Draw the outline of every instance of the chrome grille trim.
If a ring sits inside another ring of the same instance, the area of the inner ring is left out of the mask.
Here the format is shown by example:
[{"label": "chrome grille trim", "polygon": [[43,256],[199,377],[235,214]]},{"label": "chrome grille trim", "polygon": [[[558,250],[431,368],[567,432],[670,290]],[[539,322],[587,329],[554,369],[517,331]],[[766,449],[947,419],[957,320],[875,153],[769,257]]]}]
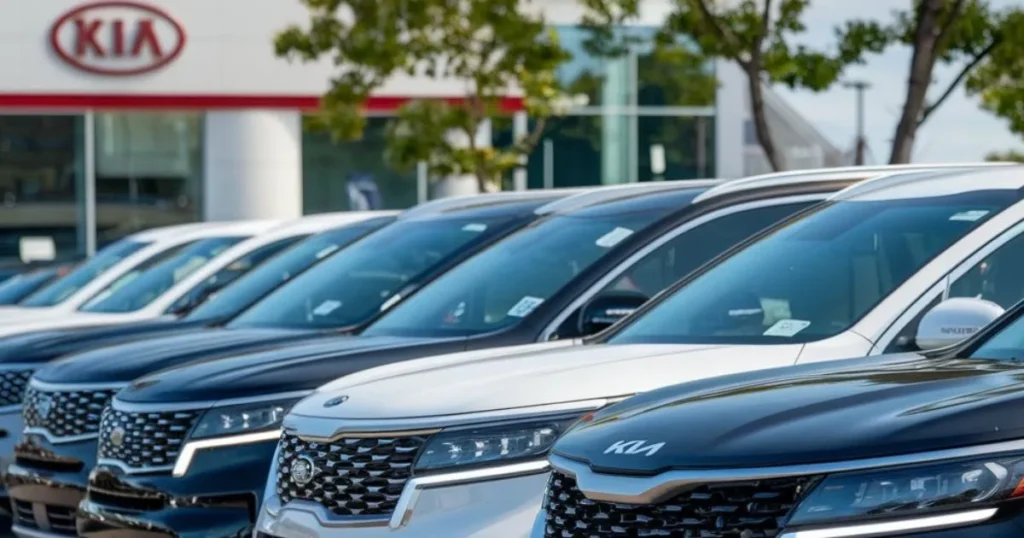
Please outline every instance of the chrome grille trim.
[{"label": "chrome grille trim", "polygon": [[93,384],[72,385],[68,384],[58,386],[31,380],[26,390],[22,410],[25,426],[24,434],[37,435],[54,444],[75,442],[97,438],[101,414],[116,392],[125,386],[124,384],[107,384],[103,385]]}]

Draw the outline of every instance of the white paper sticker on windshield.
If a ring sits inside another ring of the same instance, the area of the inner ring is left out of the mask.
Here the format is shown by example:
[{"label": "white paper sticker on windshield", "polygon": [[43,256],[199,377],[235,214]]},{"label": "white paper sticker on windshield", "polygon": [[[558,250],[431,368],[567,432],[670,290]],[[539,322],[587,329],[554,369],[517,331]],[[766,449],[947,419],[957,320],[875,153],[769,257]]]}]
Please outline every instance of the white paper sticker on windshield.
[{"label": "white paper sticker on windshield", "polygon": [[973,222],[980,219],[990,212],[987,210],[973,210],[956,213],[948,219],[951,221],[964,221]]},{"label": "white paper sticker on windshield", "polygon": [[762,335],[769,336],[791,337],[797,334],[810,325],[810,321],[791,319],[784,319],[777,322],[766,330]]},{"label": "white paper sticker on windshield", "polygon": [[728,311],[728,317],[740,317],[758,315],[764,313],[763,309],[759,308],[751,308],[747,309],[732,309]]},{"label": "white paper sticker on windshield", "polygon": [[613,247],[626,238],[633,234],[633,230],[621,227],[617,227],[596,240],[595,244],[600,247],[607,248]]},{"label": "white paper sticker on windshield", "polygon": [[322,303],[315,309],[311,312],[317,316],[327,316],[338,308],[342,305],[342,301],[332,300],[327,300]]},{"label": "white paper sticker on windshield", "polygon": [[529,296],[525,296],[508,311],[507,315],[521,318],[528,315],[538,306],[544,302],[544,299]]},{"label": "white paper sticker on windshield", "polygon": [[338,250],[340,246],[336,245],[330,245],[316,253],[315,258],[318,260],[323,258]]},{"label": "white paper sticker on windshield", "polygon": [[487,225],[482,223],[471,223],[463,226],[462,230],[472,232],[482,232],[487,229]]}]

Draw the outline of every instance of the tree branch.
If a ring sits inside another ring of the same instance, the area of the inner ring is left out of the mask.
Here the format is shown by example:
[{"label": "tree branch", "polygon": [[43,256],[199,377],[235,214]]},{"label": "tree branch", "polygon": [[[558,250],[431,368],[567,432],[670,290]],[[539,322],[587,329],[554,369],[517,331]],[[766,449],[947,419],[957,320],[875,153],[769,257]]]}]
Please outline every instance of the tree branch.
[{"label": "tree branch", "polygon": [[955,90],[970,73],[976,67],[998,46],[1000,39],[997,38],[992,40],[989,44],[971,59],[961,70],[936,101],[924,108],[918,121],[918,127],[924,124],[927,119],[948,99]]},{"label": "tree branch", "polygon": [[764,0],[765,2],[762,13],[761,30],[755,41],[755,48],[759,53],[763,41],[767,38],[770,28],[771,14],[772,0]]},{"label": "tree branch", "polygon": [[[706,0],[692,0],[697,6],[702,16],[715,35],[721,40],[737,51],[742,51],[742,47],[740,42],[736,36],[727,28],[722,26],[720,22],[711,11]],[[749,70],[750,66],[750,62],[742,57],[739,53],[732,58],[745,70]]]},{"label": "tree branch", "polygon": [[937,40],[938,46],[935,48],[939,48],[949,33],[959,14],[962,10],[967,0],[955,0],[946,19],[940,28]]}]

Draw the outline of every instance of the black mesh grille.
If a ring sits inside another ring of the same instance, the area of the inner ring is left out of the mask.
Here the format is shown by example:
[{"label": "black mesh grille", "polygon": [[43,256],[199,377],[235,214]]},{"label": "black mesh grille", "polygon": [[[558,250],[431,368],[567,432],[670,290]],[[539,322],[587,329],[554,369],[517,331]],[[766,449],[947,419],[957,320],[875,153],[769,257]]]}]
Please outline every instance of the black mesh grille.
[{"label": "black mesh grille", "polygon": [[704,485],[661,503],[650,505],[627,505],[594,501],[587,498],[579,491],[573,478],[554,471],[551,476],[545,500],[546,520],[545,538],[762,538],[778,536],[783,521],[801,495],[812,482],[813,478],[803,477]]},{"label": "black mesh grille", "polygon": [[0,407],[12,406],[21,404],[24,396],[26,387],[30,378],[34,371],[31,369],[23,369],[21,370],[10,370],[0,371]]},{"label": "black mesh grille", "polygon": [[100,428],[98,455],[100,459],[116,460],[133,469],[152,468],[165,468],[173,466],[188,433],[199,416],[198,412],[188,411],[156,412],[125,412],[108,407],[103,413]]},{"label": "black mesh grille", "polygon": [[[389,516],[394,510],[404,486],[409,479],[415,458],[426,441],[426,436],[415,436],[384,438],[345,438],[329,443],[308,442],[290,434],[284,434],[280,442],[276,490],[283,504],[297,499],[319,503],[338,516]],[[303,469],[312,469],[312,479],[301,484],[296,478],[302,476]]]},{"label": "black mesh grille", "polygon": [[52,437],[59,438],[70,437],[97,433],[102,412],[118,389],[67,391],[47,391],[30,384],[25,393],[23,408],[23,415],[26,427],[48,432]]}]

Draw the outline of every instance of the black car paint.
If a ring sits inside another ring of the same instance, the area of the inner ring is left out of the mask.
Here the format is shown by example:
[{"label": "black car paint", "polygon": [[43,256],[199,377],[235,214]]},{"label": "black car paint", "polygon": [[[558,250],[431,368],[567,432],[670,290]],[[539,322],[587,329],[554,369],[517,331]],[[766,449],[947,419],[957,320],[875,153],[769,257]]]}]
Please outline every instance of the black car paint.
[{"label": "black car paint", "polygon": [[[411,359],[459,351],[521,344],[537,341],[546,327],[581,294],[593,286],[612,268],[626,260],[654,240],[684,223],[728,206],[769,198],[828,192],[845,186],[833,181],[754,190],[677,210],[653,225],[636,233],[618,245],[595,265],[585,270],[568,285],[540,305],[521,324],[487,335],[464,338],[419,338],[397,339],[385,346],[383,341],[357,345],[338,339],[284,347],[280,349],[190,365],[139,379],[119,393],[117,400],[130,403],[158,403],[208,401],[212,399],[250,397],[302,390],[311,390],[333,379],[368,368]],[[180,521],[181,514],[163,511],[127,516],[122,510],[87,498],[80,513],[79,532],[87,536],[98,536],[139,525],[153,525],[170,529],[175,534],[194,527],[196,522]],[[96,471],[109,481],[115,476],[119,487],[140,492],[150,490],[155,481],[178,481],[161,491],[174,491],[178,494],[214,498],[223,494],[224,474],[215,470],[205,472],[194,468],[186,476],[175,479],[123,474],[119,469],[100,465]],[[248,445],[250,450],[265,452],[274,449],[276,440]],[[238,532],[248,532],[253,521],[238,520]],[[258,508],[263,486],[262,482],[252,491]],[[260,467],[266,472],[270,461],[268,457]],[[352,340],[379,339],[363,335]],[[111,523],[114,514],[118,523]]]},{"label": "black car paint", "polygon": [[[596,472],[613,475],[650,476],[673,470],[721,470],[805,465],[892,457],[991,444],[1024,439],[1024,422],[1019,411],[1024,405],[1024,361],[972,357],[972,353],[994,335],[1024,315],[1024,301],[963,343],[933,352],[895,354],[776,368],[689,382],[643,393],[601,410],[579,422],[555,443],[551,454],[586,464]],[[962,538],[978,536],[1007,537],[1024,534],[1024,500],[1005,502],[995,518],[969,527],[885,535],[906,538]],[[640,439],[646,444],[665,443],[656,453],[630,458],[608,450],[613,443]]]}]

